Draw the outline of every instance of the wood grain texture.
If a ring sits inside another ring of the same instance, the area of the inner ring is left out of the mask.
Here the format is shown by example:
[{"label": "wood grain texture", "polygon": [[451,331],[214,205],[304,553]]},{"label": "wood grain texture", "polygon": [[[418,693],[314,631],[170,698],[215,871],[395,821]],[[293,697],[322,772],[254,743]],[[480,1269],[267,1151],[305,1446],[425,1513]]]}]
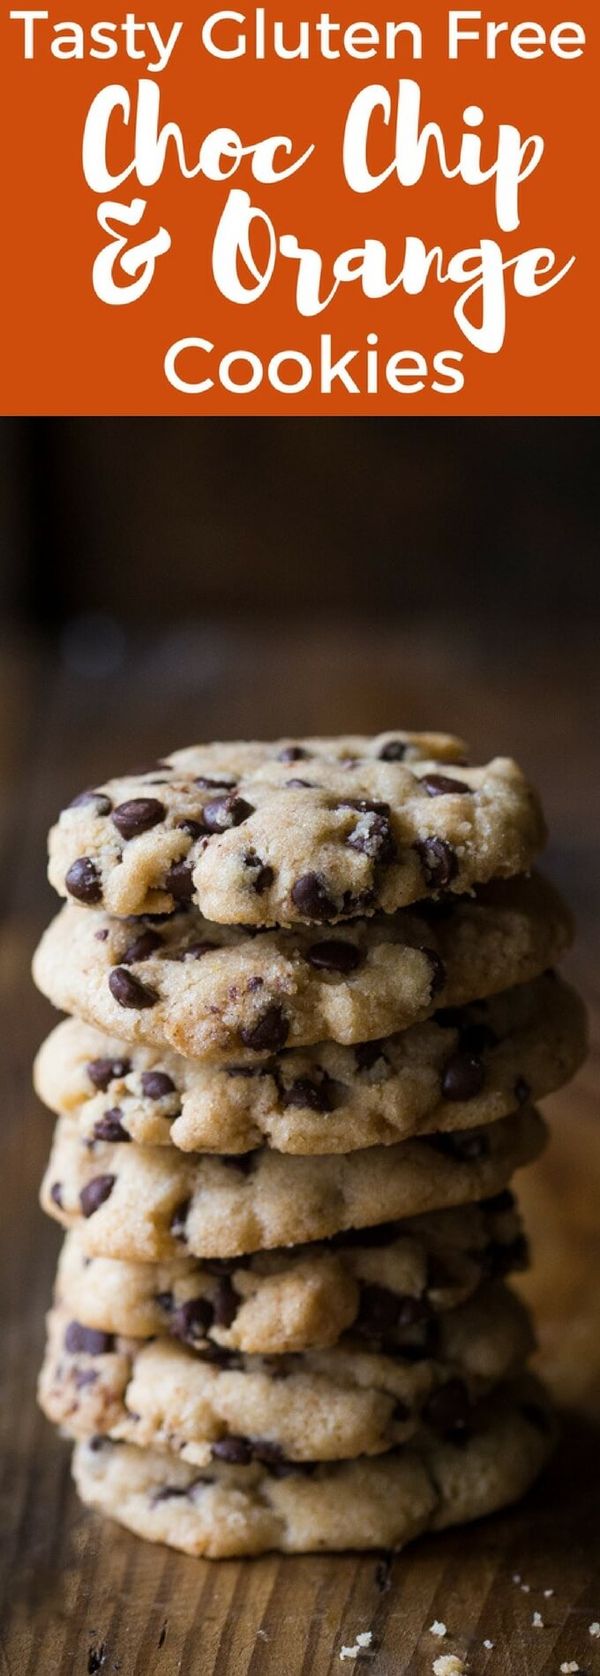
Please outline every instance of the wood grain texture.
[{"label": "wood grain texture", "polygon": [[[0,1408],[3,1467],[0,1531],[3,1599],[0,1671],[3,1676],[83,1676],[98,1671],[134,1676],[319,1676],[353,1667],[340,1663],[340,1649],[364,1629],[373,1631],[371,1649],[359,1660],[378,1676],[426,1676],[441,1650],[468,1655],[469,1676],[558,1676],[562,1662],[576,1660],[587,1676],[600,1676],[600,1645],[587,1630],[600,1616],[600,1312],[600,1126],[597,1091],[599,998],[597,972],[600,683],[594,646],[519,649],[510,633],[483,647],[465,632],[454,640],[430,627],[410,637],[357,624],[298,628],[280,623],[245,633],[226,623],[179,633],[127,650],[106,643],[104,669],[91,673],[84,644],[74,635],[63,658],[15,646],[0,670],[0,887],[4,922],[0,953],[0,996],[3,1004],[1,1221],[2,1397]],[[541,1360],[565,1409],[561,1447],[544,1479],[521,1508],[464,1531],[426,1540],[397,1558],[350,1556],[217,1563],[197,1562],[146,1545],[80,1509],[70,1485],[68,1449],[37,1412],[33,1394],[59,1237],[36,1208],[51,1124],[30,1093],[31,1057],[50,1021],[50,1011],[31,988],[28,969],[33,943],[54,905],[44,880],[44,833],[58,806],[83,784],[197,737],[398,726],[445,725],[468,736],[476,750],[514,749],[543,790],[554,835],[548,865],[580,913],[580,944],[567,965],[590,1003],[595,1054],[572,1087],[550,1101],[553,1147],[521,1185],[536,1252],[536,1269],[522,1282],[538,1313]],[[435,1617],[449,1626],[441,1644],[428,1631]],[[523,1593],[512,1574],[531,1586]],[[531,1624],[537,1609],[545,1627]]]}]

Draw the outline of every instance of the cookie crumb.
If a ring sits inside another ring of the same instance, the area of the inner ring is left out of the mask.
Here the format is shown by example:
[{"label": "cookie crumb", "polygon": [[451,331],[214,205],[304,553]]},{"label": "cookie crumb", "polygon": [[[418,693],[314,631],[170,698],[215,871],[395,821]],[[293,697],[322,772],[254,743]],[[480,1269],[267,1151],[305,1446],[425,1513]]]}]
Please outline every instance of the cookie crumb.
[{"label": "cookie crumb", "polygon": [[433,1663],[433,1676],[466,1676],[467,1667],[464,1661],[456,1655],[451,1654],[439,1656]]},{"label": "cookie crumb", "polygon": [[357,1634],[354,1646],[342,1646],[339,1656],[340,1660],[356,1660],[362,1650],[370,1647],[373,1637],[372,1631],[367,1631]]},{"label": "cookie crumb", "polygon": [[492,1650],[496,1644],[492,1640],[488,1638],[483,1641],[483,1645],[484,1649],[488,1650]]},{"label": "cookie crumb", "polygon": [[539,1611],[534,1611],[532,1618],[532,1626],[538,1628],[544,1628],[544,1621]]},{"label": "cookie crumb", "polygon": [[444,1622],[435,1619],[430,1626],[429,1632],[435,1636],[441,1638],[445,1637],[447,1633],[447,1627]]},{"label": "cookie crumb", "polygon": [[594,1638],[600,1638],[600,1622],[595,1621],[589,1625],[589,1634]]},{"label": "cookie crumb", "polygon": [[520,1585],[522,1581],[521,1574],[517,1573],[513,1573],[512,1580],[515,1585]]},{"label": "cookie crumb", "polygon": [[530,1593],[530,1585],[526,1583],[521,1583],[521,1592],[528,1594]]},{"label": "cookie crumb", "polygon": [[543,1592],[543,1598],[547,1599],[551,1598],[555,1592],[553,1588],[546,1588]]},{"label": "cookie crumb", "polygon": [[563,1662],[560,1667],[561,1676],[575,1676],[580,1670],[578,1663],[574,1661],[570,1662]]}]

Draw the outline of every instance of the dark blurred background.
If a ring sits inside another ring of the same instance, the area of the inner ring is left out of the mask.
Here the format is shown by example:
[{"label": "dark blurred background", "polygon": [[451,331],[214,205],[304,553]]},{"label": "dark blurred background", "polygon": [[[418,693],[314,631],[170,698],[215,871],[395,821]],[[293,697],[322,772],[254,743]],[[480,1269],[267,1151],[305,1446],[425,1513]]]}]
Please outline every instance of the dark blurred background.
[{"label": "dark blurred background", "polygon": [[402,626],[419,617],[459,617],[485,631],[499,614],[516,625],[524,615],[549,629],[552,619],[577,624],[600,615],[598,428],[594,421],[520,420],[40,420],[4,420],[0,434],[1,601],[8,614],[47,629],[81,613],[102,612],[137,626],[227,613],[251,621],[268,614],[377,616]]},{"label": "dark blurred background", "polygon": [[590,894],[600,903],[597,837],[600,826],[600,695],[599,430],[590,420],[26,420],[0,421],[0,513],[2,634],[0,668],[0,839],[13,850],[6,879],[40,914],[50,908],[42,869],[46,828],[59,806],[80,788],[195,739],[429,726],[463,733],[478,758],[514,752],[542,787],[553,831],[552,866],[589,913]]}]

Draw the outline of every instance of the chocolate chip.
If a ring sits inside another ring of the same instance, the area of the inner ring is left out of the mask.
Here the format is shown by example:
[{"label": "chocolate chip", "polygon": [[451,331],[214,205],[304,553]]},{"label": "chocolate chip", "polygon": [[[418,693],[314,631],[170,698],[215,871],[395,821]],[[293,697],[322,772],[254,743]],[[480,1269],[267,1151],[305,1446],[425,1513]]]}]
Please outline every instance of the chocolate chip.
[{"label": "chocolate chip", "polygon": [[353,1050],[358,1071],[369,1070],[381,1059],[388,1063],[384,1052],[385,1040],[375,1040],[357,1044],[355,1044]]},{"label": "chocolate chip", "polygon": [[197,1354],[202,1361],[218,1367],[223,1370],[242,1370],[244,1366],[242,1358],[238,1353],[224,1348],[208,1340],[206,1345],[196,1347]]},{"label": "chocolate chip", "polygon": [[430,1394],[421,1410],[423,1421],[444,1436],[463,1430],[467,1424],[470,1412],[469,1395],[464,1382],[459,1379],[451,1379]]},{"label": "chocolate chip", "polygon": [[82,1190],[79,1196],[82,1213],[87,1218],[93,1215],[109,1197],[113,1189],[116,1177],[110,1173],[93,1177]]},{"label": "chocolate chip", "polygon": [[365,798],[344,798],[337,801],[336,808],[339,810],[349,810],[361,813],[375,813],[385,816],[389,816],[390,812],[390,807],[387,802],[370,800]]},{"label": "chocolate chip", "polygon": [[155,1294],[155,1301],[161,1310],[170,1315],[173,1309],[174,1300],[172,1291],[166,1291]]},{"label": "chocolate chip", "polygon": [[236,780],[228,776],[221,776],[217,778],[206,776],[197,776],[194,783],[199,787],[203,789],[233,789],[236,784]]},{"label": "chocolate chip", "polygon": [[233,1285],[231,1279],[225,1275],[217,1280],[213,1298],[214,1324],[219,1327],[228,1328],[232,1325],[238,1310],[241,1300]]},{"label": "chocolate chip", "polygon": [[128,966],[132,964],[143,962],[162,947],[162,939],[156,932],[150,929],[146,929],[137,936],[128,946],[120,958],[120,964]]},{"label": "chocolate chip", "polygon": [[290,745],[281,750],[278,754],[276,760],[285,763],[290,763],[306,759],[310,757],[311,753],[307,750],[299,746]]},{"label": "chocolate chip", "polygon": [[376,896],[374,890],[366,889],[360,892],[345,891],[342,900],[342,910],[344,918],[355,918],[370,913],[376,904]]},{"label": "chocolate chip", "polygon": [[83,1353],[93,1356],[110,1353],[114,1347],[114,1335],[105,1332],[88,1328],[76,1321],[71,1321],[67,1326],[64,1337],[64,1346],[67,1351],[74,1354]]},{"label": "chocolate chip", "polygon": [[179,1203],[174,1210],[170,1222],[170,1231],[174,1239],[179,1240],[185,1240],[186,1236],[186,1224],[191,1202],[192,1201],[188,1198]]},{"label": "chocolate chip", "polygon": [[74,1377],[75,1390],[79,1390],[88,1386],[95,1384],[98,1380],[99,1375],[97,1370],[77,1370]]},{"label": "chocolate chip", "polygon": [[312,787],[314,783],[298,777],[292,777],[291,779],[285,782],[286,789],[307,789]]},{"label": "chocolate chip", "polygon": [[245,1046],[255,1051],[276,1051],[284,1046],[289,1034],[289,1022],[280,1006],[272,1003],[265,1011],[252,1025],[240,1029],[240,1038]]},{"label": "chocolate chip", "polygon": [[177,822],[177,828],[184,831],[195,841],[201,837],[206,835],[206,829],[200,822],[187,818]]},{"label": "chocolate chip", "polygon": [[171,1093],[175,1092],[175,1085],[168,1074],[157,1070],[150,1070],[142,1073],[141,1078],[142,1093],[147,1099],[158,1100]]},{"label": "chocolate chip", "polygon": [[149,830],[165,818],[165,806],[156,798],[135,798],[126,801],[116,807],[112,814],[112,821],[122,837],[126,840],[134,838]]},{"label": "chocolate chip", "polygon": [[399,740],[389,740],[381,749],[379,753],[379,759],[383,761],[393,762],[402,761],[406,755],[407,747],[406,742]]},{"label": "chocolate chip", "polygon": [[188,903],[192,901],[194,892],[193,867],[187,860],[181,860],[171,865],[165,877],[165,888],[177,902]]},{"label": "chocolate chip", "polygon": [[446,968],[441,958],[434,949],[423,947],[420,952],[424,954],[428,960],[431,972],[430,989],[430,999],[444,988],[446,983]]},{"label": "chocolate chip", "polygon": [[104,793],[91,789],[82,792],[72,799],[67,808],[72,808],[90,805],[94,805],[94,812],[99,816],[104,816],[110,813],[112,806],[111,799]]},{"label": "chocolate chip", "polygon": [[423,788],[432,797],[456,794],[467,794],[472,795],[472,789],[465,782],[438,773],[419,778],[419,787]]},{"label": "chocolate chip", "polygon": [[358,1322],[360,1330],[368,1336],[376,1338],[385,1337],[392,1329],[414,1325],[426,1319],[429,1313],[429,1307],[426,1301],[404,1294],[398,1294],[387,1288],[377,1285],[365,1284],[361,1289],[361,1298]]},{"label": "chocolate chip", "polygon": [[299,878],[292,887],[291,895],[294,905],[305,918],[318,921],[326,921],[336,915],[336,906],[321,876],[314,872],[309,872]]},{"label": "chocolate chip", "polygon": [[442,1072],[442,1095],[445,1100],[458,1102],[471,1100],[481,1092],[485,1079],[485,1070],[481,1059],[474,1054],[460,1051],[448,1058]]},{"label": "chocolate chip", "polygon": [[63,1209],[63,1201],[62,1196],[63,1188],[63,1184],[59,1182],[56,1182],[51,1185],[50,1192],[50,1199],[59,1209]]},{"label": "chocolate chip", "polygon": [[154,1006],[158,1000],[157,992],[143,983],[129,972],[126,967],[118,966],[113,969],[109,975],[108,983],[111,993],[120,1006],[124,1008],[140,1010]]},{"label": "chocolate chip", "polygon": [[282,1087],[281,1095],[284,1108],[295,1108],[308,1109],[318,1113],[329,1113],[333,1108],[333,1093],[334,1085],[330,1077],[324,1076],[320,1082],[307,1077],[296,1078],[291,1085]]},{"label": "chocolate chip", "polygon": [[378,864],[389,864],[396,859],[397,851],[389,818],[385,813],[365,812],[360,818],[355,828],[345,840],[346,846],[367,857]]},{"label": "chocolate chip", "polygon": [[106,1092],[112,1080],[123,1079],[131,1071],[131,1061],[126,1058],[116,1058],[100,1057],[87,1063],[86,1072],[89,1079],[95,1088],[101,1092]]},{"label": "chocolate chip", "polygon": [[237,1465],[249,1465],[252,1459],[252,1445],[245,1437],[231,1435],[211,1444],[211,1454],[214,1459]]},{"label": "chocolate chip", "polygon": [[208,953],[217,949],[218,945],[207,940],[203,941],[198,940],[190,943],[178,954],[173,957],[184,961],[188,956],[198,960]]},{"label": "chocolate chip", "polygon": [[94,939],[103,942],[108,939],[109,933],[108,928],[101,928],[94,933]]},{"label": "chocolate chip", "polygon": [[186,1486],[166,1485],[152,1493],[151,1501],[153,1506],[157,1505],[165,1501],[176,1498],[186,1498],[193,1485]]},{"label": "chocolate chip", "polygon": [[131,1142],[131,1137],[122,1124],[122,1113],[119,1107],[114,1107],[105,1113],[95,1122],[93,1132],[95,1139],[116,1143]]},{"label": "chocolate chip", "polygon": [[307,951],[306,958],[312,967],[318,970],[324,970],[345,975],[355,970],[363,961],[365,957],[362,951],[353,942],[340,939],[328,939],[312,945]]},{"label": "chocolate chip", "polygon": [[253,1458],[267,1467],[277,1476],[286,1476],[289,1471],[294,1469],[294,1463],[288,1462],[280,1445],[265,1439],[253,1439],[251,1444]]},{"label": "chocolate chip", "polygon": [[262,895],[272,885],[275,875],[274,870],[270,865],[264,864],[254,851],[250,851],[243,858],[243,866],[254,874],[249,882],[253,891],[258,895]]},{"label": "chocolate chip", "polygon": [[518,1105],[523,1105],[527,1103],[531,1095],[531,1089],[530,1085],[524,1077],[520,1076],[516,1079],[514,1086],[514,1092]]},{"label": "chocolate chip", "polygon": [[96,865],[89,857],[83,856],[74,861],[70,867],[65,877],[65,884],[68,891],[76,900],[89,904],[98,904],[103,896],[99,874]]},{"label": "chocolate chip", "polygon": [[396,1424],[404,1424],[411,1419],[411,1411],[408,1405],[398,1398],[395,1403],[391,1418]]},{"label": "chocolate chip", "polygon": [[241,797],[234,795],[227,795],[208,801],[203,810],[204,824],[210,833],[222,833],[240,825],[254,812],[253,806]]},{"label": "chocolate chip", "polygon": [[208,1329],[212,1323],[213,1312],[209,1300],[200,1297],[195,1299],[190,1299],[180,1306],[173,1312],[170,1323],[170,1330],[175,1337],[187,1344],[193,1346],[199,1341],[204,1341]]},{"label": "chocolate chip", "polygon": [[458,858],[452,846],[444,839],[432,836],[416,843],[414,847],[421,861],[425,882],[430,888],[439,889],[447,888],[458,873]]}]

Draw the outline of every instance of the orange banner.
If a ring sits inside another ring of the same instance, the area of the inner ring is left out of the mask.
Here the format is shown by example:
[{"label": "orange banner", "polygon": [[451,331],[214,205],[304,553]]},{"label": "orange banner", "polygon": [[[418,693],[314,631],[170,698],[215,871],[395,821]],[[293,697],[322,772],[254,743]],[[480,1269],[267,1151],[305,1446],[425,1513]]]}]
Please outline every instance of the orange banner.
[{"label": "orange banner", "polygon": [[2,24],[4,208],[2,411],[10,414],[343,415],[583,415],[597,412],[596,123],[599,77],[597,8],[582,0],[571,19],[540,5],[537,22],[513,5],[448,8],[433,0],[407,6],[407,17],[341,4],[330,11],[293,4],[248,8],[153,4],[152,10],[95,14],[89,2],[65,19],[60,6],[5,9]]}]

